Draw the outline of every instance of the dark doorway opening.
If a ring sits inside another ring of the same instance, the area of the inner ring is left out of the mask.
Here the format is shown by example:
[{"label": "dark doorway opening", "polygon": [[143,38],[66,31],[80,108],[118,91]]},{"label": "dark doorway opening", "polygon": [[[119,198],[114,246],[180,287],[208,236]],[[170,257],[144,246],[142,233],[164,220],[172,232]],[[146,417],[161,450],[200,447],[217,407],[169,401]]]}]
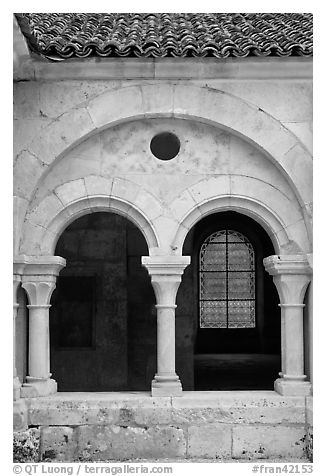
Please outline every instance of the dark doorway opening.
[{"label": "dark doorway opening", "polygon": [[67,259],[67,266],[61,272],[51,301],[50,316],[50,336],[51,370],[60,391],[149,391],[152,378],[156,370],[156,325],[155,298],[148,273],[141,265],[141,256],[148,255],[148,249],[145,239],[139,229],[125,218],[114,213],[98,212],[81,217],[68,226],[59,239],[54,253]]},{"label": "dark doorway opening", "polygon": [[[264,271],[263,258],[275,253],[271,240],[263,228],[251,218],[235,212],[223,212],[205,217],[188,233],[183,250],[183,255],[191,255],[191,264],[185,271],[178,295],[177,321],[177,338],[188,343],[188,356],[192,350],[192,358],[189,359],[187,381],[188,388],[198,390],[271,390],[280,370],[281,336],[280,313],[278,294],[271,277]],[[179,355],[179,373],[181,380],[184,369],[183,357]],[[194,370],[191,376],[190,367]]]}]

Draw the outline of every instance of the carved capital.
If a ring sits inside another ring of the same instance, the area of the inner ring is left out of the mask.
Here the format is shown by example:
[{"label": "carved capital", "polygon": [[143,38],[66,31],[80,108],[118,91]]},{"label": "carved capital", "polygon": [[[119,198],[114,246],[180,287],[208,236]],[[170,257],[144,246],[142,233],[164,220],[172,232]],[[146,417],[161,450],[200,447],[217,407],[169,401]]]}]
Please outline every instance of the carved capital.
[{"label": "carved capital", "polygon": [[39,257],[28,257],[28,261],[25,265],[24,269],[24,273],[22,277],[22,287],[26,290],[29,300],[29,304],[32,306],[48,306],[50,301],[53,290],[55,289],[56,277],[59,273],[66,263],[66,259],[56,256],[41,256]]},{"label": "carved capital", "polygon": [[273,280],[278,290],[281,305],[298,305],[302,304],[307,287],[311,279],[312,269],[306,255],[274,255],[264,259],[264,265],[267,272],[273,276]]},{"label": "carved capital", "polygon": [[[55,277],[51,276],[50,275],[49,280],[45,281],[44,277],[35,276],[30,278],[34,280],[29,280],[29,276],[28,278],[23,277],[22,286],[26,291],[29,299],[29,304],[33,306],[47,306],[49,305],[53,290],[55,289]],[[36,280],[36,278],[43,278],[42,280]]]},{"label": "carved capital", "polygon": [[160,256],[148,257],[142,257],[142,263],[147,269],[151,277],[151,281],[153,286],[157,301],[157,307],[175,307],[176,296],[181,280],[181,278],[185,268],[190,264],[190,257],[186,256],[165,256],[167,257]]}]

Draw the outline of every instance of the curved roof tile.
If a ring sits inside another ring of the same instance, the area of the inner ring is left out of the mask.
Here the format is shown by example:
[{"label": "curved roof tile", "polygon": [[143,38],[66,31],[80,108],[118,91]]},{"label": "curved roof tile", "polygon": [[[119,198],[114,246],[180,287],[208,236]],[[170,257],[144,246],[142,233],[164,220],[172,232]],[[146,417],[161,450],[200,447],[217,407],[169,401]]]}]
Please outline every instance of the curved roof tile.
[{"label": "curved roof tile", "polygon": [[297,13],[135,13],[24,13],[15,15],[32,51],[55,60],[75,57],[82,58],[94,56],[109,57],[213,57],[218,58],[256,56],[312,56],[313,49],[312,28],[312,14]]}]

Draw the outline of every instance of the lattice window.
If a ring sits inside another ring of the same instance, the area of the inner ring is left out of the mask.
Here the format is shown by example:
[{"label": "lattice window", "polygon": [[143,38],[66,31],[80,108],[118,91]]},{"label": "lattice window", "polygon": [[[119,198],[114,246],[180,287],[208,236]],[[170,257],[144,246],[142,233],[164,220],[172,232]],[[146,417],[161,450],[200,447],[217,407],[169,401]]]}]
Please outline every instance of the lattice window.
[{"label": "lattice window", "polygon": [[227,229],[212,233],[203,243],[200,250],[199,263],[199,276],[200,328],[255,328],[255,255],[253,247],[247,238],[239,232]]}]

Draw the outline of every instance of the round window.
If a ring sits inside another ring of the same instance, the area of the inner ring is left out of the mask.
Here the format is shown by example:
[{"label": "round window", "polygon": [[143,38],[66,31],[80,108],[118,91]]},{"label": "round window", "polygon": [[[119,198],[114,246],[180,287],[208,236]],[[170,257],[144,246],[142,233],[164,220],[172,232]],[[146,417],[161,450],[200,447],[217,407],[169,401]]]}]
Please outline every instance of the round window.
[{"label": "round window", "polygon": [[157,158],[161,160],[170,160],[177,156],[179,152],[180,148],[180,142],[178,138],[175,134],[168,132],[163,132],[154,136],[151,141],[150,146],[151,151],[153,155]]}]

